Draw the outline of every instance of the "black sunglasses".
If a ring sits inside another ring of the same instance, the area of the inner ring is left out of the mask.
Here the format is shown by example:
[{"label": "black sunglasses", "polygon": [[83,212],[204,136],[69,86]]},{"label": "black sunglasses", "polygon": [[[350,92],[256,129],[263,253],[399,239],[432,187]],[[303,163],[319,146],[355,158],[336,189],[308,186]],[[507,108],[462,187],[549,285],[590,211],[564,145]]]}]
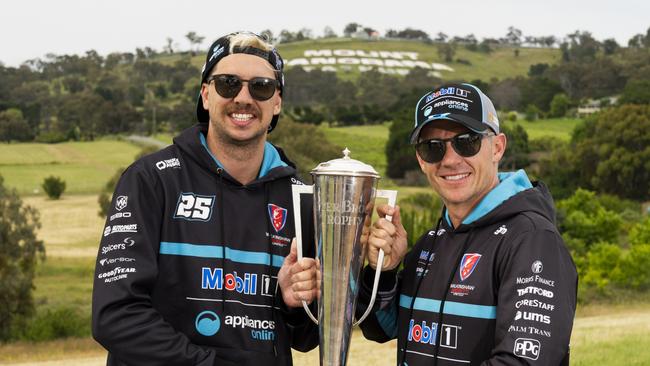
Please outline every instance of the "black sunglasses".
[{"label": "black sunglasses", "polygon": [[216,74],[218,75],[213,75],[206,79],[208,83],[214,80],[215,89],[219,95],[225,98],[234,98],[241,90],[244,82],[248,82],[248,91],[253,98],[259,101],[264,101],[269,99],[274,95],[275,91],[279,86],[279,82],[273,78],[261,77],[255,77],[248,80],[242,79],[236,75],[228,74]]},{"label": "black sunglasses", "polygon": [[480,151],[482,138],[490,135],[487,132],[481,133],[470,132],[459,134],[451,138],[443,139],[432,139],[418,142],[415,146],[417,154],[419,155],[421,159],[428,163],[437,163],[442,160],[446,152],[447,142],[451,142],[451,145],[456,153],[463,157],[470,157],[475,155]]}]

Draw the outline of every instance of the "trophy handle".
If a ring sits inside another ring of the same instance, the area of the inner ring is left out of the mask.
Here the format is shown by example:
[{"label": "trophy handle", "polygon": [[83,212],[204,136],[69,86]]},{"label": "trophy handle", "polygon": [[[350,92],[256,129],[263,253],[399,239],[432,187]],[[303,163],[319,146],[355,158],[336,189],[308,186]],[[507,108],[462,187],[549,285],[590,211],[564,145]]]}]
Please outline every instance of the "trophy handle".
[{"label": "trophy handle", "polygon": [[[300,194],[313,194],[314,189],[313,185],[300,185],[292,184],[292,195],[295,229],[297,252],[297,257],[299,261],[303,258],[302,235],[301,217],[300,206]],[[318,324],[318,320],[314,317],[306,302],[302,301],[303,308],[314,323]]]},{"label": "trophy handle", "polygon": [[[381,270],[383,266],[384,255],[384,251],[380,249],[378,254],[378,258],[377,265],[374,278],[373,286],[371,298],[368,306],[365,312],[358,321],[353,324],[353,326],[357,326],[359,324],[364,321],[371,311],[373,307],[375,300],[379,282]],[[387,198],[388,200],[388,204],[393,207],[395,206],[396,202],[397,190],[377,190],[376,197]],[[392,222],[392,216],[387,214],[386,219]]]}]

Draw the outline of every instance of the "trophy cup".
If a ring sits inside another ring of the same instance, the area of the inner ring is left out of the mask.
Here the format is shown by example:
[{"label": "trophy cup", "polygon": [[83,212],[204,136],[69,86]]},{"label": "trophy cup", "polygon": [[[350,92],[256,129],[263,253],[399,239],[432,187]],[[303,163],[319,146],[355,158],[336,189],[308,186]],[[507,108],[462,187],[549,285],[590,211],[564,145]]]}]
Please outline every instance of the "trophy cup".
[{"label": "trophy cup", "polygon": [[308,315],[319,327],[319,342],[320,365],[346,365],[352,327],[363,321],[372,309],[375,299],[381,270],[383,263],[384,253],[380,249],[370,302],[366,311],[357,323],[353,323],[361,271],[365,260],[367,237],[376,196],[388,199],[388,204],[394,207],[397,191],[376,190],[380,176],[371,166],[350,158],[348,148],[343,151],[344,157],[319,164],[311,173],[315,185],[293,185],[292,189],[296,231],[297,252],[298,258],[302,259],[302,239],[300,213],[300,194],[313,194],[316,255],[320,262],[321,280],[318,304],[318,321],[303,300],[303,306]]}]

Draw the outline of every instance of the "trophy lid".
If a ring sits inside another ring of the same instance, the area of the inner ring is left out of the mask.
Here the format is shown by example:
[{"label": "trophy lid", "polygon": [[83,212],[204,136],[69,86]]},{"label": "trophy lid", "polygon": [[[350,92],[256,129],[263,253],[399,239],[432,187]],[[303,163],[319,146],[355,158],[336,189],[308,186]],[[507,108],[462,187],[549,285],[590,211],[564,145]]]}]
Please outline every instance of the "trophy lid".
[{"label": "trophy lid", "polygon": [[371,166],[362,162],[349,157],[350,151],[347,147],[343,150],[344,157],[342,158],[330,160],[330,161],[321,163],[311,171],[311,174],[316,175],[334,175],[357,176],[380,178],[380,176],[376,170]]}]

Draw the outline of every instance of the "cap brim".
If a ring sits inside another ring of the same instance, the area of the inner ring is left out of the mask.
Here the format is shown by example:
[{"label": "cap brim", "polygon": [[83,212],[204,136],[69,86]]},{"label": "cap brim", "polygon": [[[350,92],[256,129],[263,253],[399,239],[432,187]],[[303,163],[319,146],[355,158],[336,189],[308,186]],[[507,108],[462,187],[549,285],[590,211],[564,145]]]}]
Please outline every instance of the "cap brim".
[{"label": "cap brim", "polygon": [[478,133],[486,131],[489,127],[485,124],[472,118],[463,115],[455,114],[448,114],[443,117],[442,116],[436,117],[433,116],[422,123],[412,131],[409,139],[411,144],[416,144],[420,133],[422,129],[427,125],[434,121],[439,120],[447,120],[458,123],[464,126],[473,131]]}]

